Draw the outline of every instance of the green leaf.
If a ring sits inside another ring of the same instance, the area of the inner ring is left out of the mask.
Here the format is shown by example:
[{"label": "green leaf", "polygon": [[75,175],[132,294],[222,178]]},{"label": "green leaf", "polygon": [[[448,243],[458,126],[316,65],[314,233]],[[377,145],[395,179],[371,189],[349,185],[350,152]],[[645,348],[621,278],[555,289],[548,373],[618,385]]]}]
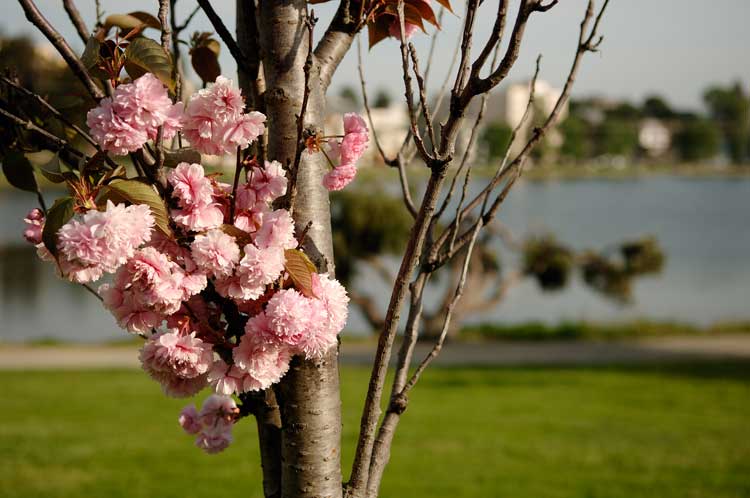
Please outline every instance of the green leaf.
[{"label": "green leaf", "polygon": [[101,60],[100,48],[101,50],[101,43],[95,36],[90,36],[88,40],[83,53],[81,56],[81,61],[89,74],[94,77],[99,78],[108,78],[108,74],[99,67]]},{"label": "green leaf", "polygon": [[303,294],[309,297],[314,297],[312,286],[312,274],[316,272],[316,267],[308,257],[302,251],[295,249],[287,249],[285,252],[285,268],[297,289]]},{"label": "green leaf", "polygon": [[251,234],[243,230],[232,225],[226,224],[222,224],[219,228],[225,233],[233,237],[240,248],[244,248],[244,246],[252,242]]},{"label": "green leaf", "polygon": [[148,205],[155,220],[157,228],[165,234],[171,236],[172,232],[169,226],[169,221],[167,209],[164,201],[157,192],[150,184],[136,180],[118,180],[107,185],[106,190],[97,203],[100,204],[110,200],[117,202],[124,200],[132,204],[144,204]]},{"label": "green leaf", "polygon": [[38,186],[33,173],[33,168],[30,162],[23,153],[16,151],[10,151],[2,160],[2,169],[9,183],[13,186],[19,189],[31,192],[38,192]]},{"label": "green leaf", "polygon": [[195,163],[200,163],[201,159],[200,153],[196,150],[192,148],[185,147],[178,149],[167,149],[163,150],[165,159],[164,166],[174,168],[179,164],[185,162],[190,164]]},{"label": "green leaf", "polygon": [[125,68],[129,75],[134,79],[139,77],[148,72],[152,73],[156,76],[172,91],[174,91],[175,83],[172,77],[172,63],[171,56],[164,50],[160,44],[150,38],[140,37],[132,40],[125,50]]},{"label": "green leaf", "polygon": [[57,256],[57,231],[72,218],[74,214],[74,200],[70,197],[64,197],[56,200],[52,207],[47,211],[42,236],[42,240],[46,248],[55,256]]},{"label": "green leaf", "polygon": [[39,173],[49,181],[56,184],[62,183],[69,179],[72,180],[77,178],[73,173],[61,171],[61,163],[58,155],[56,153],[50,161],[43,165],[37,166],[36,169]]},{"label": "green leaf", "polygon": [[217,54],[208,46],[200,46],[192,49],[190,53],[191,57],[191,63],[195,71],[204,82],[214,82],[221,73],[221,69],[219,63]]},{"label": "green leaf", "polygon": [[160,30],[161,26],[160,21],[156,17],[151,14],[147,12],[141,11],[135,11],[130,13],[127,15],[136,18],[148,27]]}]

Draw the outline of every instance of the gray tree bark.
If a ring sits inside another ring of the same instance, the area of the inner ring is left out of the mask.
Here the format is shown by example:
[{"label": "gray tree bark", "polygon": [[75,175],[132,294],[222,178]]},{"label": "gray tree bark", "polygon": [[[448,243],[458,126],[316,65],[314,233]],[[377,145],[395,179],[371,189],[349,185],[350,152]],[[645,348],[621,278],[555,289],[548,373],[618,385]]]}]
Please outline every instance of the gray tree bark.
[{"label": "gray tree bark", "polygon": [[[281,414],[281,496],[285,498],[314,497],[340,497],[342,493],[341,458],[341,405],[339,391],[337,351],[333,350],[321,361],[312,361],[299,357],[293,360],[289,371],[276,388]],[[298,141],[296,116],[300,114],[305,88],[304,64],[309,50],[305,0],[261,0],[259,4],[258,20],[265,86],[265,106],[267,118],[268,158],[289,166],[293,164]],[[303,248],[319,269],[333,272],[333,257],[328,193],[321,182],[327,166],[319,155],[311,156],[303,155],[297,176],[297,193],[293,208],[296,226],[300,229],[311,223]],[[325,111],[324,88],[320,81],[317,63],[311,70],[309,101],[304,123],[305,127],[321,130]]]}]

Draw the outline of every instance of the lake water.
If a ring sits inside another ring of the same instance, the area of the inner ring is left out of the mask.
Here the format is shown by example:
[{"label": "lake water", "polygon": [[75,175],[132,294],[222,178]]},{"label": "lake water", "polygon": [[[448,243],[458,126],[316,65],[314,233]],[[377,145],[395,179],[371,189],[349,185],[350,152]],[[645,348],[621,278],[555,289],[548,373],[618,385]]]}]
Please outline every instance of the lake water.
[{"label": "lake water", "polygon": [[[552,323],[567,319],[624,320],[639,318],[680,321],[704,325],[719,321],[750,320],[750,179],[708,179],[653,178],[622,181],[590,180],[519,184],[510,195],[499,217],[517,234],[552,231],[563,241],[577,248],[596,248],[628,238],[651,234],[657,237],[667,256],[665,268],[660,275],[640,279],[635,283],[633,304],[621,305],[603,298],[583,286],[577,278],[565,292],[551,294],[539,292],[534,281],[526,281],[513,289],[503,303],[491,312],[474,320],[497,320],[509,323],[540,320]],[[34,195],[3,190],[0,194],[0,341],[14,341],[51,338],[67,340],[106,340],[124,336],[110,316],[95,299],[83,290],[56,278],[50,266],[39,262],[20,237],[23,215],[36,204]],[[352,332],[366,330],[363,319],[354,311],[348,327]],[[387,289],[383,286],[378,291],[382,304],[387,300]]]}]

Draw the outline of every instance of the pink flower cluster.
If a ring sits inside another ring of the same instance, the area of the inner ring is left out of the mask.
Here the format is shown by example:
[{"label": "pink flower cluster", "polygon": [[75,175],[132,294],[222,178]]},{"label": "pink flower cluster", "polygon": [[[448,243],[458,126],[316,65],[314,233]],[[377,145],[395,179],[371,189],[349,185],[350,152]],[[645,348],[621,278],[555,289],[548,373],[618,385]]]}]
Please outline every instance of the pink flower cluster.
[{"label": "pink flower cluster", "polygon": [[265,132],[265,115],[256,111],[244,113],[245,102],[239,90],[233,87],[232,81],[220,75],[213,84],[193,95],[187,105],[183,133],[192,146],[202,153],[216,155],[234,153],[237,148],[244,149]]},{"label": "pink flower cluster", "polygon": [[326,188],[331,191],[341,190],[353,180],[357,172],[356,164],[365,152],[369,142],[369,132],[366,124],[362,117],[354,113],[346,113],[343,118],[344,130],[344,136],[341,142],[330,141],[328,157],[340,163],[324,176],[323,183]]},{"label": "pink flower cluster", "polygon": [[[245,179],[234,186],[219,182],[199,164],[181,163],[168,172],[164,195],[169,213],[169,229],[155,230],[155,216],[147,204],[115,204],[110,200],[102,209],[81,209],[95,203],[101,185],[81,178],[81,192],[75,191],[76,215],[58,230],[56,251],[48,251],[42,241],[45,213],[34,209],[26,216],[24,238],[37,246],[41,258],[57,262],[63,276],[79,284],[98,280],[105,272],[115,275],[97,291],[120,327],[147,338],[140,353],[141,366],[171,397],[193,396],[209,385],[216,393],[208,398],[199,413],[193,405],[183,409],[179,422],[188,433],[196,435],[196,444],[210,454],[221,451],[232,442],[231,429],[240,412],[231,396],[269,388],[287,373],[293,355],[320,360],[335,345],[347,319],[348,297],[343,285],[326,274],[311,273],[309,285],[300,283],[300,270],[287,262],[287,258],[302,258],[291,213],[273,204],[288,191],[285,169],[277,162],[245,161]],[[243,95],[223,77],[191,98],[183,116],[181,104],[173,105],[162,83],[149,73],[131,83],[118,86],[114,93],[86,116],[93,135],[103,149],[120,155],[135,151],[161,133],[169,140],[180,128],[191,145],[204,154],[223,154],[246,148],[264,132],[265,115],[255,112],[245,113]],[[343,139],[329,143],[336,165],[323,181],[333,191],[344,187],[356,175],[356,165],[369,143],[368,129],[360,116],[345,114]]]},{"label": "pink flower cluster", "polygon": [[220,452],[227,448],[232,441],[232,428],[240,411],[231,397],[213,394],[205,400],[199,413],[194,405],[188,405],[181,412],[178,420],[180,425],[187,434],[196,435],[195,444],[207,453],[211,454]]},{"label": "pink flower cluster", "polygon": [[105,273],[112,273],[133,256],[137,248],[150,240],[154,219],[147,205],[132,205],[127,207],[123,204],[115,205],[109,200],[104,211],[90,210],[79,219],[73,219],[61,227],[57,234],[60,266],[64,274],[72,281],[82,283],[98,280]]},{"label": "pink flower cluster", "polygon": [[136,252],[116,273],[112,284],[104,284],[98,289],[105,305],[116,318],[119,325],[131,332],[142,334],[153,328],[157,328],[167,317],[179,311],[182,303],[205,288],[207,283],[205,275],[198,273],[190,274],[176,262],[153,247],[146,247]]},{"label": "pink flower cluster", "polygon": [[149,140],[156,140],[159,127],[163,127],[163,139],[171,139],[182,126],[182,103],[173,104],[168,95],[166,87],[152,73],[147,73],[131,83],[118,85],[112,96],[101,100],[99,106],[87,113],[87,124],[91,130],[92,136],[103,149],[117,155],[124,155],[138,150]]},{"label": "pink flower cluster", "polygon": [[196,332],[188,333],[174,328],[167,331],[159,332],[149,337],[140,352],[140,358],[143,368],[151,377],[160,382],[166,394],[176,397],[186,397],[194,395],[206,386],[206,375],[212,363],[213,353],[211,344],[206,343],[196,337]]},{"label": "pink flower cluster", "polygon": [[203,167],[198,164],[190,164],[182,162],[168,174],[168,180],[173,188],[173,196],[177,201],[180,207],[171,211],[172,217],[180,226],[193,231],[199,231],[217,227],[223,223],[224,215],[219,205],[214,198],[214,183],[205,176]]},{"label": "pink flower cluster", "polygon": [[34,208],[29,212],[24,220],[27,228],[24,230],[23,235],[27,242],[37,245],[42,243],[42,235],[44,224],[44,214],[39,208]]}]

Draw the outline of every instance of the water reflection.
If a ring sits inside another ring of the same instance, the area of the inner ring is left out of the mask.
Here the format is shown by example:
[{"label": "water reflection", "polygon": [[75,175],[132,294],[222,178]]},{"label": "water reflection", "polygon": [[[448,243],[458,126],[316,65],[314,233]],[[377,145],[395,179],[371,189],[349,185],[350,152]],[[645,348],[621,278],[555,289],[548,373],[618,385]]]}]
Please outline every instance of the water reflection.
[{"label": "water reflection", "polygon": [[[724,320],[749,320],[748,296],[750,289],[750,179],[727,180],[659,178],[619,182],[579,181],[552,183],[524,183],[514,189],[500,215],[506,225],[519,234],[530,231],[551,230],[564,242],[576,248],[600,247],[613,241],[654,233],[670,260],[662,275],[640,279],[633,287],[633,305],[622,306],[598,296],[576,278],[568,290],[555,295],[541,294],[535,282],[528,280],[513,290],[496,310],[473,319],[519,322],[538,320],[554,323],[564,319],[621,320],[640,318],[681,321],[702,325]],[[103,340],[126,337],[100,303],[82,289],[56,277],[52,267],[37,260],[34,250],[24,245],[20,237],[23,216],[35,203],[34,197],[17,192],[0,192],[0,340],[24,340],[46,338],[70,340]],[[348,327],[352,331],[366,331],[365,322],[354,309]],[[371,288],[378,278],[365,270],[354,284]],[[380,306],[385,307],[389,291],[382,285],[373,292],[378,293]]]}]

